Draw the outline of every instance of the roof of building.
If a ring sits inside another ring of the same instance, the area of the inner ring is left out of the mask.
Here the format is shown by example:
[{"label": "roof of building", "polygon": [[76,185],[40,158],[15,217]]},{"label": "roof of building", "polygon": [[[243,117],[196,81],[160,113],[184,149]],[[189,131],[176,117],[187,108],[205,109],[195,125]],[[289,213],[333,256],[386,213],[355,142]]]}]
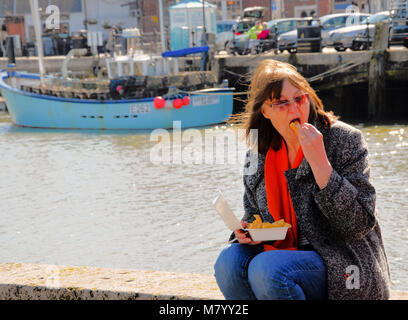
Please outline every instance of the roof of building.
[{"label": "roof of building", "polygon": [[183,9],[202,8],[203,6],[206,8],[216,8],[217,6],[215,5],[204,1],[204,4],[202,1],[198,0],[185,0],[168,8],[171,9]]}]

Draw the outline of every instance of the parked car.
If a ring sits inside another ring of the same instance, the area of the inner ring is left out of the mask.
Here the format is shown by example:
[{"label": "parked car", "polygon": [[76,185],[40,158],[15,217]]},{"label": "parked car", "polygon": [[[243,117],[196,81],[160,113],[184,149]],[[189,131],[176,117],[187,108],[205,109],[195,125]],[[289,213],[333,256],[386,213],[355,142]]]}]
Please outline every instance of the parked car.
[{"label": "parked car", "polygon": [[372,39],[374,35],[375,29],[375,23],[382,21],[386,21],[390,22],[390,29],[391,27],[391,20],[390,16],[389,11],[383,11],[377,13],[366,19],[359,25],[354,25],[345,27],[329,32],[327,39],[327,46],[332,46],[338,51],[344,51],[348,48],[354,50],[358,50],[360,46],[367,42],[367,29],[368,27],[370,39]]},{"label": "parked car", "polygon": [[390,45],[404,45],[404,41],[408,35],[408,25],[407,23],[402,25],[398,24],[393,25],[392,30],[392,34],[391,38]]},{"label": "parked car", "polygon": [[243,15],[242,19],[241,17],[238,18],[238,22],[242,21],[240,20],[251,19],[255,21],[259,21],[263,19],[268,8],[259,6],[254,6],[256,7],[248,7],[243,10]]},{"label": "parked car", "polygon": [[261,21],[264,17],[267,10],[266,7],[258,7],[248,7],[243,10],[243,16],[238,18],[232,25],[230,32],[226,31],[217,34],[216,45],[216,50],[219,51],[223,50],[230,51],[230,48],[235,37],[244,34],[251,28],[255,25],[257,21]]},{"label": "parked car", "polygon": [[221,21],[217,21],[216,26],[216,31],[217,35],[222,33],[225,32],[231,32],[233,28],[233,26],[235,26],[237,25],[237,21],[235,20],[223,20]]},{"label": "parked car", "polygon": [[[408,35],[408,25],[404,24],[404,25],[397,24],[390,20],[389,40],[388,45],[404,45],[404,40]],[[367,27],[365,32],[358,34],[353,40],[351,48],[353,50],[357,50],[366,49],[372,45],[373,39],[375,35],[375,24],[373,27],[370,23],[369,28],[369,37],[367,37]]]},{"label": "parked car", "polygon": [[[358,24],[363,22],[371,14],[359,13],[340,13],[336,14],[332,14],[323,16],[319,19],[321,26],[322,48],[329,45],[326,40],[330,31],[340,28],[344,27],[348,24]],[[282,34],[278,39],[278,47],[281,52],[285,50],[289,52],[296,52],[297,48],[297,30],[295,30]],[[314,21],[313,24],[318,23],[318,21]]]},{"label": "parked car", "polygon": [[[270,31],[263,51],[277,47],[276,46],[276,40],[280,35],[289,31],[297,28],[297,26],[303,26],[308,25],[313,18],[293,18],[275,19],[267,22],[267,29]],[[247,46],[247,37],[246,33],[236,37],[235,50],[240,54],[246,54],[245,50]]]},{"label": "parked car", "polygon": [[218,21],[217,24],[216,43],[215,41],[216,49],[217,51],[224,50],[226,45],[233,37],[233,32],[237,29],[238,23],[236,20],[225,20],[221,21]]},{"label": "parked car", "polygon": [[407,49],[408,47],[408,36],[404,38],[403,46],[404,45]]}]

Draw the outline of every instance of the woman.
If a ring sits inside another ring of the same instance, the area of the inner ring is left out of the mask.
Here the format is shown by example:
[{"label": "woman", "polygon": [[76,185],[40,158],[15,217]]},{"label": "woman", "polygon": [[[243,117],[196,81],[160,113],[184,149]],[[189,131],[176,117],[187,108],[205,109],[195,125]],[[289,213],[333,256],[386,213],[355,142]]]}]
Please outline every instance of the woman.
[{"label": "woman", "polygon": [[[367,147],[360,131],[340,121],[331,113],[325,112],[321,101],[306,80],[289,64],[272,60],[263,60],[253,74],[246,111],[240,118],[246,130],[247,142],[253,141],[253,131],[257,130],[257,150],[250,150],[247,154],[245,168],[256,167],[256,172],[244,176],[244,204],[245,214],[242,220],[243,229],[254,220],[254,214],[259,214],[266,223],[282,219],[291,224],[285,240],[266,242],[255,242],[242,230],[235,230],[233,235],[239,240],[222,251],[215,264],[215,278],[226,299],[387,299],[390,293],[388,264],[375,211],[375,190],[370,181]],[[294,121],[299,123],[298,135],[289,125]]]},{"label": "woman", "polygon": [[262,32],[263,28],[261,21],[257,21],[255,25],[247,31],[247,36],[246,45],[244,50],[244,54],[251,53],[251,54],[255,54],[255,48],[258,42],[257,37],[260,32]]}]

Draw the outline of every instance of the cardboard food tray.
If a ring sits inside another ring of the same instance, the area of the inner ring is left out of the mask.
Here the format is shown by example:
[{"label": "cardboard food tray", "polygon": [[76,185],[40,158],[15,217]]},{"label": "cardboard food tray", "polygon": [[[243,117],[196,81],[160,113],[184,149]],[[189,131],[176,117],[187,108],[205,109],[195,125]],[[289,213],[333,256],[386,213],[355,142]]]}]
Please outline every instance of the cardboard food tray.
[{"label": "cardboard food tray", "polygon": [[[227,227],[232,231],[242,228],[241,224],[234,214],[228,203],[220,191],[218,191],[219,193],[213,202],[216,210],[219,214]],[[245,229],[243,230],[248,231],[253,241],[262,241],[281,240],[285,239],[287,232],[288,227],[272,227],[274,228],[254,229]]]},{"label": "cardboard food tray", "polygon": [[246,229],[244,230],[248,231],[253,241],[263,241],[280,240],[284,240],[286,236],[288,227],[272,227],[274,228],[254,229]]}]

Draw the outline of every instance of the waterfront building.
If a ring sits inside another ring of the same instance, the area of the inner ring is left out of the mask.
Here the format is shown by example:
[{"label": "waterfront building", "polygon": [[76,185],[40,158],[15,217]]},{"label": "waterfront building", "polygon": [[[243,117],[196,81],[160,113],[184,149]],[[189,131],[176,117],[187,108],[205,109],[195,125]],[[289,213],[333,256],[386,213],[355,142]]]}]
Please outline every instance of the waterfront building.
[{"label": "waterfront building", "polygon": [[[103,40],[108,40],[110,28],[114,25],[124,28],[136,27],[140,29],[144,43],[160,42],[159,0],[151,0],[147,1],[139,0],[38,0],[41,11],[41,18],[44,24],[49,15],[46,10],[48,6],[53,5],[58,6],[60,13],[59,29],[57,33],[70,35],[84,29],[91,31],[102,31]],[[206,2],[217,5],[216,16],[216,21],[229,20],[234,20],[241,16],[244,9],[250,7],[259,6],[267,8],[263,20],[268,21],[272,19],[311,16],[319,17],[327,14],[344,12],[350,5],[355,5],[360,12],[373,13],[393,8],[397,3],[404,2],[406,7],[407,0],[206,0]],[[29,1],[25,0],[1,0],[0,5],[0,21],[6,24],[9,35],[18,35],[22,45],[35,40]],[[170,25],[168,8],[183,0],[161,0],[164,8],[164,33],[169,37],[168,25]]]},{"label": "waterfront building", "polygon": [[303,17],[314,16],[318,17],[329,14],[333,12],[332,7],[333,4],[331,0],[284,0],[284,17],[288,18],[295,17]]},{"label": "waterfront building", "polygon": [[374,14],[374,13],[386,10],[390,8],[391,2],[390,0],[334,0],[333,7],[334,13],[343,12],[351,5],[358,7],[359,11],[363,13],[370,13]]},{"label": "waterfront building", "polygon": [[[138,21],[137,17],[142,14],[139,9],[128,0],[38,0],[39,6],[41,12],[40,16],[44,26],[47,18],[51,13],[47,13],[47,7],[51,5],[58,7],[60,14],[59,29],[56,30],[60,33],[64,33],[71,34],[79,31],[85,29],[92,31],[102,31],[104,39],[107,39],[111,27],[115,24],[123,28],[138,27]],[[11,30],[11,34],[18,34],[23,44],[26,42],[32,42],[35,40],[34,31],[29,1],[23,0],[2,0],[0,3],[0,19],[3,18],[7,26],[7,30]]]}]

